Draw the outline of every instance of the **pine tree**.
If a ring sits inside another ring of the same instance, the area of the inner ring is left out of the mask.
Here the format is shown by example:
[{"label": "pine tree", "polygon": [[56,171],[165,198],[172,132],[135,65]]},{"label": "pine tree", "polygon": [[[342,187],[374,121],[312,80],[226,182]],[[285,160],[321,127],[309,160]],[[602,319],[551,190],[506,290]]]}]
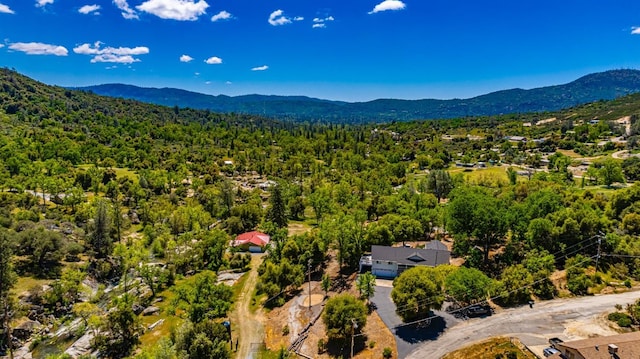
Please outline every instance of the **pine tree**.
[{"label": "pine tree", "polygon": [[276,185],[271,187],[270,205],[267,211],[266,220],[274,223],[279,228],[285,228],[288,224],[288,220],[286,214],[286,208],[282,194],[282,191],[279,185]]},{"label": "pine tree", "polygon": [[359,290],[361,299],[368,301],[374,294],[375,292],[376,276],[368,272],[358,276],[356,283],[357,289]]},{"label": "pine tree", "polygon": [[443,170],[433,170],[428,173],[426,185],[428,191],[435,195],[439,203],[441,199],[446,197],[453,188],[453,182],[448,172]]},{"label": "pine tree", "polygon": [[110,236],[111,226],[111,221],[108,212],[107,203],[101,200],[97,202],[96,213],[92,230],[89,239],[89,244],[94,253],[96,258],[103,258],[109,255],[112,249],[112,241]]}]

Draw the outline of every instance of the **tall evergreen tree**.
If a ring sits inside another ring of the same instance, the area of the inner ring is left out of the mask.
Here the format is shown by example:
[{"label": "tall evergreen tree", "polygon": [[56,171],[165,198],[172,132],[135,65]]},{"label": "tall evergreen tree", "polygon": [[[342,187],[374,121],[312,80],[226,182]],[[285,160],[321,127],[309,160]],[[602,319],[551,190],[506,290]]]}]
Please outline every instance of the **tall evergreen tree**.
[{"label": "tall evergreen tree", "polygon": [[288,220],[286,214],[286,208],[282,194],[282,190],[279,184],[271,187],[270,205],[267,211],[266,216],[266,220],[274,223],[280,228],[285,228],[288,224]]},{"label": "tall evergreen tree", "polygon": [[112,180],[107,185],[107,195],[111,200],[113,207],[113,223],[116,228],[116,232],[117,240],[120,244],[122,238],[121,234],[122,224],[122,219],[120,197],[120,191],[119,186],[117,182]]},{"label": "tall evergreen tree", "polygon": [[426,185],[428,191],[435,195],[439,203],[441,199],[446,197],[453,188],[453,182],[448,172],[443,170],[433,170],[428,173]]},{"label": "tall evergreen tree", "polygon": [[103,258],[109,255],[112,249],[112,242],[110,234],[111,228],[111,221],[108,212],[108,207],[105,201],[101,200],[97,202],[96,213],[92,230],[89,238],[89,244],[96,258]]}]

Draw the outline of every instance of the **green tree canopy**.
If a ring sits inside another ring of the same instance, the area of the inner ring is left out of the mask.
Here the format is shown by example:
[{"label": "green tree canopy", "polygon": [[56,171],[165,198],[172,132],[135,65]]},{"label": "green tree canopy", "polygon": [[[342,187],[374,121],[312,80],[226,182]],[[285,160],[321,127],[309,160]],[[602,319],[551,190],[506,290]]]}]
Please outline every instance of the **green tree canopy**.
[{"label": "green tree canopy", "polygon": [[286,208],[282,192],[280,185],[273,185],[270,190],[271,194],[269,200],[270,204],[268,208],[265,216],[265,220],[272,222],[279,228],[283,228],[287,227],[288,219],[286,213]]},{"label": "green tree canopy", "polygon": [[139,343],[139,338],[143,332],[143,328],[138,317],[132,310],[133,301],[133,297],[126,293],[120,298],[116,298],[114,303],[115,307],[109,311],[99,334],[95,339],[95,346],[105,356],[111,358],[122,358],[129,355],[134,346]]},{"label": "green tree canopy", "polygon": [[329,299],[326,303],[322,318],[326,328],[327,336],[331,339],[344,339],[355,333],[356,334],[362,332],[366,324],[367,318],[367,309],[363,302],[350,295],[351,294],[340,294]]},{"label": "green tree canopy", "polygon": [[484,188],[478,187],[460,187],[451,192],[451,200],[447,207],[447,225],[450,231],[455,235],[470,238],[479,244],[482,248],[484,256],[484,263],[487,264],[489,259],[489,252],[493,245],[499,244],[503,241],[507,230],[506,211],[501,201]]},{"label": "green tree canopy", "polygon": [[447,171],[443,170],[431,170],[427,176],[426,187],[429,192],[434,194],[439,202],[442,198],[446,198],[454,186],[450,175]]},{"label": "green tree canopy", "polygon": [[175,304],[180,305],[187,311],[189,319],[196,324],[207,319],[217,318],[225,316],[230,308],[232,303],[233,292],[230,287],[224,284],[216,284],[216,275],[212,272],[208,271],[204,271],[190,278],[188,282],[183,283],[175,289],[176,295]]},{"label": "green tree canopy", "polygon": [[87,239],[87,243],[95,255],[96,258],[103,258],[111,254],[113,247],[111,236],[111,219],[109,215],[108,205],[106,201],[102,200],[98,200],[96,203],[96,212],[93,224],[91,227],[89,235]]},{"label": "green tree canopy", "polygon": [[6,329],[9,327],[11,318],[10,313],[10,300],[11,290],[15,283],[17,278],[13,269],[12,249],[13,245],[11,239],[6,231],[0,229],[0,324],[1,332],[7,334],[0,336],[0,347],[4,347],[6,343],[10,342],[9,338],[9,331]]},{"label": "green tree canopy", "polygon": [[492,284],[492,280],[483,273],[477,269],[473,268],[460,267],[446,277],[445,284],[446,292],[459,302],[466,304],[470,304],[485,300],[487,296],[488,291]]},{"label": "green tree canopy", "polygon": [[610,186],[616,182],[625,182],[624,177],[621,166],[619,162],[611,158],[607,158],[600,163],[600,171],[599,169],[600,176],[606,186]]},{"label": "green tree canopy", "polygon": [[391,293],[392,299],[397,307],[396,311],[401,318],[405,321],[421,319],[429,315],[430,311],[441,307],[444,300],[444,296],[442,279],[436,269],[430,267],[418,266],[407,270],[394,280],[394,287]]},{"label": "green tree canopy", "polygon": [[360,294],[360,298],[367,301],[373,296],[375,292],[376,278],[372,273],[367,272],[358,276],[356,280],[356,286]]}]

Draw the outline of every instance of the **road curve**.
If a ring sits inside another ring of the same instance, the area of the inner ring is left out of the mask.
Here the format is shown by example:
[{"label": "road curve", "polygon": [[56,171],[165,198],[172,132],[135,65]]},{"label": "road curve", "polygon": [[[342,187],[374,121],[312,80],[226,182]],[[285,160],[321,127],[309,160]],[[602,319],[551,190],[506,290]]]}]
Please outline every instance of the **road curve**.
[{"label": "road curve", "polygon": [[417,359],[428,358],[440,358],[446,354],[461,348],[469,344],[495,336],[510,336],[517,337],[527,346],[544,345],[549,337],[561,335],[566,328],[565,324],[572,321],[587,319],[605,312],[614,310],[615,304],[624,304],[631,303],[640,298],[640,290],[618,294],[602,295],[564,299],[559,299],[536,303],[531,309],[527,306],[505,310],[486,318],[478,318],[466,321],[449,328],[435,340],[426,342],[418,348],[409,354],[407,358]]}]

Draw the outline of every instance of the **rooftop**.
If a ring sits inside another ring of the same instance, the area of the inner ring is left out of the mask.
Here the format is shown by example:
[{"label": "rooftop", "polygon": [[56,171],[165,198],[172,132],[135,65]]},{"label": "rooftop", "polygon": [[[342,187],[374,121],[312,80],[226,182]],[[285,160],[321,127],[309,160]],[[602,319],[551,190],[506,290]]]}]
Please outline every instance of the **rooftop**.
[{"label": "rooftop", "polygon": [[[399,264],[412,266],[419,265],[436,266],[442,264],[449,264],[450,253],[443,244],[444,249],[435,249],[431,248],[427,249],[418,248],[394,247],[372,245],[371,256],[373,260],[391,261]],[[435,247],[438,244],[431,244]]]},{"label": "rooftop", "polygon": [[617,347],[617,358],[640,358],[640,332],[633,332],[623,334],[610,336],[598,337],[568,342],[558,343],[557,347],[564,352],[564,347],[578,351],[584,358],[595,359],[610,359],[613,357],[609,352],[609,345],[613,345]]}]

